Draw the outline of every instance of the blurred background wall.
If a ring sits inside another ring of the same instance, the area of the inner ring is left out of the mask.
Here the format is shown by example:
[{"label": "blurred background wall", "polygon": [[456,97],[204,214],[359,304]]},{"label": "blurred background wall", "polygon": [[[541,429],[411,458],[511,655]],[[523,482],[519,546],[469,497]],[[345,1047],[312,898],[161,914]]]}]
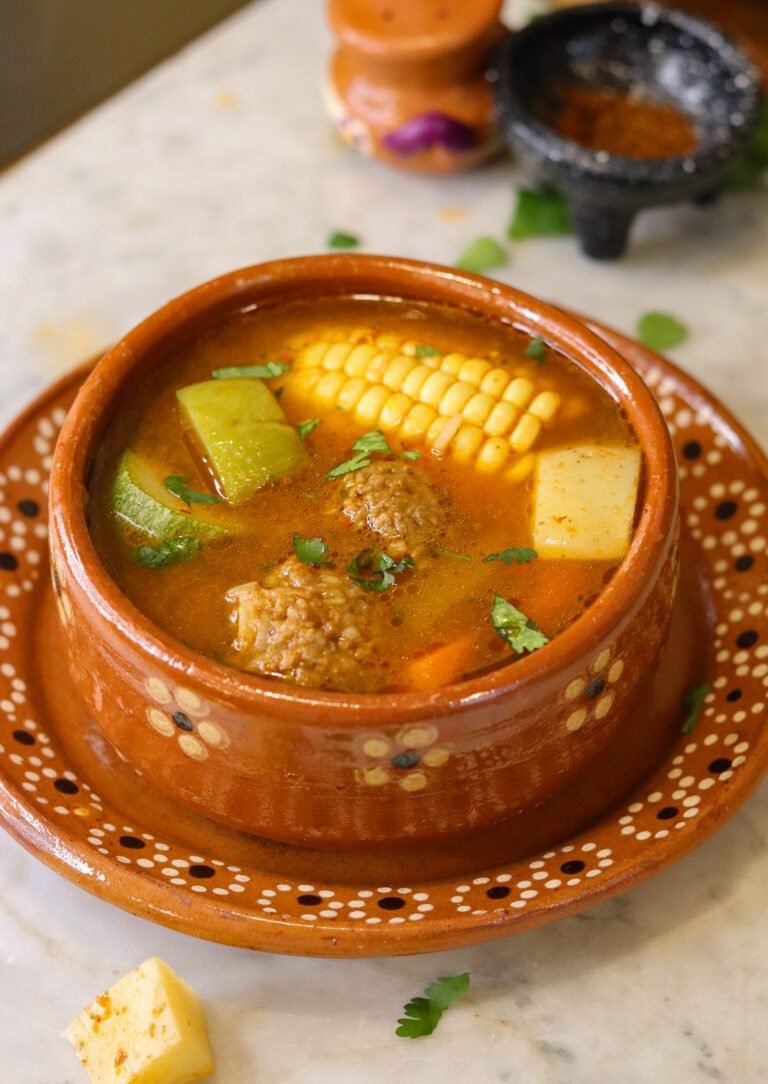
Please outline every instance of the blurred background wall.
[{"label": "blurred background wall", "polygon": [[245,5],[246,0],[0,0],[0,169],[229,14]]}]

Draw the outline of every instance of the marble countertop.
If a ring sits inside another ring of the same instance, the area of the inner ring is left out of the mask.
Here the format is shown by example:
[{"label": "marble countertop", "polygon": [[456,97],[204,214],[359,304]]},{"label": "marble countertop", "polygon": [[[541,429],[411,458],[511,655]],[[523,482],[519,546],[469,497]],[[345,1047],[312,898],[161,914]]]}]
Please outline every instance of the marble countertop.
[{"label": "marble countertop", "polygon": [[[477,948],[431,956],[379,961],[333,962],[250,954],[188,939],[122,913],[62,881],[0,834],[0,1062],[4,1084],[78,1084],[85,1076],[59,1033],[84,1003],[145,957],[159,953],[193,983],[206,1000],[221,1084],[380,1084],[443,1081],[567,1084],[723,1081],[738,1084],[768,1081],[768,911],[768,787],[764,786],[716,837],[668,872],[631,893],[557,925]],[[322,250],[330,228],[360,234],[367,249],[453,263],[465,244],[480,233],[502,234],[520,178],[509,161],[465,177],[437,180],[397,174],[362,160],[338,145],[323,118],[319,87],[328,47],[319,4],[301,0],[260,0],[126,90],[0,177],[0,419],[3,423],[50,380],[115,338],[169,297],[223,270],[269,258]],[[570,239],[517,244],[500,278],[533,293],[563,301],[628,331],[647,309],[670,310],[691,327],[689,340],[675,353],[765,442],[768,432],[768,222],[766,195],[729,196],[713,211],[685,207],[645,216],[628,259],[619,265],[588,264]],[[471,970],[473,994],[448,1014],[434,1037],[414,1044],[392,1033],[402,1005],[436,975]]]}]

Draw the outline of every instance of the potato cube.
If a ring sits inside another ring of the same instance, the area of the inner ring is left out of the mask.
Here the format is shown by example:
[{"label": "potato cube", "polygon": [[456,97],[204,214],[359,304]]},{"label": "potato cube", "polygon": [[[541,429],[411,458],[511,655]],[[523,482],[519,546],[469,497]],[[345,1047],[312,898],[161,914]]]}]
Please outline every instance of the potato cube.
[{"label": "potato cube", "polygon": [[63,1035],[73,1046],[93,1084],[189,1084],[211,1074],[214,1068],[202,1005],[194,991],[160,958],[149,959],[125,976],[76,1018]]},{"label": "potato cube", "polygon": [[540,557],[594,560],[614,560],[623,557],[629,546],[634,520],[641,466],[641,454],[638,448],[627,446],[584,445],[578,447],[547,450],[538,454],[536,471],[533,544]]}]

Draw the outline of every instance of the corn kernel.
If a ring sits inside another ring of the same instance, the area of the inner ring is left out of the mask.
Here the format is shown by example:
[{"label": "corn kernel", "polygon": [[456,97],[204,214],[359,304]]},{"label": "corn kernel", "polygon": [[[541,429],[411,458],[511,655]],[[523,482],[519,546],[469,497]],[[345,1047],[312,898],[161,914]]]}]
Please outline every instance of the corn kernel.
[{"label": "corn kernel", "polygon": [[420,401],[429,405],[437,407],[442,397],[447,390],[454,382],[454,378],[451,374],[435,371],[426,380],[421,389],[419,396]]},{"label": "corn kernel", "polygon": [[485,376],[493,367],[489,362],[479,358],[469,358],[461,368],[458,375],[461,380],[479,386]]},{"label": "corn kernel", "polygon": [[483,473],[495,473],[500,470],[508,458],[510,451],[510,446],[508,441],[500,437],[490,437],[483,445],[476,459],[475,464],[476,469]]},{"label": "corn kernel", "polygon": [[372,385],[363,395],[357,405],[355,416],[361,424],[372,425],[376,424],[384,404],[390,396],[390,391],[382,385]]},{"label": "corn kernel", "polygon": [[361,378],[353,378],[348,380],[341,389],[338,395],[336,404],[340,409],[351,413],[355,408],[361,397],[370,386],[367,381]]},{"label": "corn kernel", "polygon": [[511,376],[508,372],[501,368],[493,368],[485,375],[480,384],[481,391],[492,395],[499,399],[511,380]]},{"label": "corn kernel", "polygon": [[467,360],[466,355],[459,353],[451,353],[443,357],[439,367],[442,371],[456,375]]},{"label": "corn kernel", "polygon": [[528,408],[528,412],[538,418],[543,422],[549,421],[554,415],[559,407],[560,399],[559,395],[552,391],[543,391],[534,398]]},{"label": "corn kernel", "polygon": [[338,371],[323,373],[315,385],[313,393],[314,397],[321,403],[326,406],[335,406],[339,393],[347,380],[345,373]]},{"label": "corn kernel", "polygon": [[437,415],[428,428],[425,437],[425,441],[429,446],[433,446],[440,436],[443,430],[452,420]]},{"label": "corn kernel", "polygon": [[469,423],[481,426],[485,423],[490,413],[496,402],[494,398],[486,393],[478,392],[469,400],[463,411],[464,419]]},{"label": "corn kernel", "polygon": [[323,368],[330,371],[342,369],[345,361],[354,348],[351,343],[345,342],[334,344],[327,350],[323,359]]},{"label": "corn kernel", "polygon": [[505,480],[513,484],[517,484],[525,480],[532,472],[535,462],[536,457],[534,453],[529,453],[515,459],[504,475]]},{"label": "corn kernel", "polygon": [[441,398],[438,409],[440,414],[446,416],[451,416],[463,411],[465,406],[475,393],[477,389],[472,385],[455,380]]},{"label": "corn kernel", "polygon": [[524,377],[517,377],[511,382],[502,395],[503,400],[510,403],[519,409],[523,409],[530,399],[534,389],[533,383],[528,379]]},{"label": "corn kernel", "polygon": [[530,414],[525,413],[521,418],[509,439],[511,445],[514,450],[518,452],[524,452],[528,451],[538,436],[541,426],[539,419]]},{"label": "corn kernel", "polygon": [[395,355],[390,351],[383,351],[376,354],[371,360],[362,375],[371,383],[380,383],[382,377]]},{"label": "corn kernel", "polygon": [[292,367],[293,371],[309,368],[318,367],[322,365],[324,356],[329,348],[328,342],[321,340],[316,340],[300,350],[295,359]]},{"label": "corn kernel", "polygon": [[397,335],[389,333],[378,335],[375,341],[375,345],[381,350],[398,351],[401,346],[401,339]]},{"label": "corn kernel", "polygon": [[414,341],[411,340],[403,342],[400,347],[400,352],[406,356],[415,357],[416,355],[416,349],[418,344]]},{"label": "corn kernel", "polygon": [[418,399],[422,387],[428,377],[432,374],[432,370],[423,365],[420,365],[408,373],[403,382],[400,390],[414,399]]},{"label": "corn kernel", "polygon": [[451,453],[457,462],[466,464],[472,461],[483,441],[483,433],[479,427],[465,424],[459,430],[451,443]]},{"label": "corn kernel", "polygon": [[415,368],[418,364],[416,360],[403,355],[399,355],[392,360],[382,378],[382,382],[393,391],[402,390],[402,384],[407,374]]},{"label": "corn kernel", "polygon": [[425,404],[417,403],[411,409],[405,417],[402,424],[401,435],[403,439],[423,438],[431,425],[437,417],[436,411]]},{"label": "corn kernel", "polygon": [[372,359],[378,355],[379,351],[373,346],[369,344],[360,344],[353,349],[349,354],[344,364],[344,370],[348,376],[356,377],[363,376]]},{"label": "corn kernel", "polygon": [[379,426],[386,431],[394,431],[400,427],[405,416],[412,406],[412,400],[402,392],[395,392],[386,401],[379,416]]},{"label": "corn kernel", "polygon": [[501,401],[496,403],[492,409],[484,425],[484,432],[491,437],[499,437],[504,436],[510,432],[518,416],[518,411],[508,402]]},{"label": "corn kernel", "polygon": [[300,396],[310,393],[317,383],[323,371],[317,367],[307,368],[296,371],[295,366],[290,375],[290,382],[289,386],[292,394],[297,394]]}]

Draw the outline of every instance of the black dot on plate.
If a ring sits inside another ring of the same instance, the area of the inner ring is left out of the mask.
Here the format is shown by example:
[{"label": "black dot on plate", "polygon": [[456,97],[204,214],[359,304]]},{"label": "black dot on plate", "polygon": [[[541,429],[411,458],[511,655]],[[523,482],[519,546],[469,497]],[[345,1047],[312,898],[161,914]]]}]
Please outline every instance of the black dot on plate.
[{"label": "black dot on plate", "polygon": [[189,866],[188,872],[191,877],[199,879],[208,879],[215,876],[215,870],[210,866],[203,864],[194,864]]},{"label": "black dot on plate", "polygon": [[659,810],[656,817],[660,820],[666,820],[674,818],[679,813],[678,807],[668,806]]},{"label": "black dot on plate", "polygon": [[702,445],[697,441],[687,441],[682,448],[682,453],[683,457],[689,460],[697,459],[702,454]]},{"label": "black dot on plate", "polygon": [[61,794],[74,795],[79,793],[79,787],[75,783],[68,779],[60,778],[54,781],[54,786]]},{"label": "black dot on plate", "polygon": [[732,518],[736,513],[738,509],[737,502],[730,500],[720,502],[716,507],[714,514],[718,520],[726,520]]},{"label": "black dot on plate", "polygon": [[17,507],[21,514],[29,518],[33,518],[39,515],[40,507],[38,503],[31,499],[22,499],[17,503]]},{"label": "black dot on plate", "polygon": [[708,769],[712,774],[720,774],[730,769],[732,764],[731,760],[723,757],[724,758],[718,758],[714,760],[709,764]]},{"label": "black dot on plate", "polygon": [[405,902],[402,898],[394,896],[387,897],[384,897],[378,900],[378,906],[385,910],[398,910],[405,906]]},{"label": "black dot on plate", "polygon": [[31,746],[35,744],[35,739],[32,734],[24,730],[15,730],[12,735],[15,741],[22,745]]},{"label": "black dot on plate", "polygon": [[738,688],[734,688],[728,692],[725,699],[729,702],[735,702],[741,699],[742,695],[743,695],[742,690]]},{"label": "black dot on plate", "polygon": [[144,841],[136,837],[128,835],[124,835],[119,838],[119,842],[121,846],[127,849],[139,850],[144,849],[146,845]]},{"label": "black dot on plate", "polygon": [[15,571],[18,567],[18,559],[12,554],[6,551],[2,551],[0,554],[0,570],[11,571]]},{"label": "black dot on plate", "polygon": [[588,699],[593,699],[600,695],[605,687],[605,680],[601,677],[597,677],[586,686],[585,694]]},{"label": "black dot on plate", "polygon": [[754,630],[745,630],[736,638],[736,643],[739,648],[748,648],[753,646],[758,641],[759,637],[758,633]]},{"label": "black dot on plate", "polygon": [[734,563],[735,570],[739,572],[745,572],[752,568],[755,559],[749,555],[743,555],[738,557]]},{"label": "black dot on plate", "polygon": [[569,860],[563,863],[560,868],[561,872],[568,874],[576,874],[582,871],[585,867],[585,863],[577,859]]},{"label": "black dot on plate", "polygon": [[297,902],[303,906],[316,906],[322,903],[322,899],[320,896],[313,894],[305,894],[297,896]]},{"label": "black dot on plate", "polygon": [[510,890],[507,886],[501,885],[497,885],[488,889],[486,893],[487,897],[491,899],[501,899],[505,898],[510,894]]},{"label": "black dot on plate", "polygon": [[409,769],[419,764],[420,760],[419,754],[413,751],[405,751],[395,756],[391,762],[392,766],[397,769]]},{"label": "black dot on plate", "polygon": [[172,717],[179,729],[189,732],[194,731],[194,724],[184,712],[180,711],[174,712]]}]

